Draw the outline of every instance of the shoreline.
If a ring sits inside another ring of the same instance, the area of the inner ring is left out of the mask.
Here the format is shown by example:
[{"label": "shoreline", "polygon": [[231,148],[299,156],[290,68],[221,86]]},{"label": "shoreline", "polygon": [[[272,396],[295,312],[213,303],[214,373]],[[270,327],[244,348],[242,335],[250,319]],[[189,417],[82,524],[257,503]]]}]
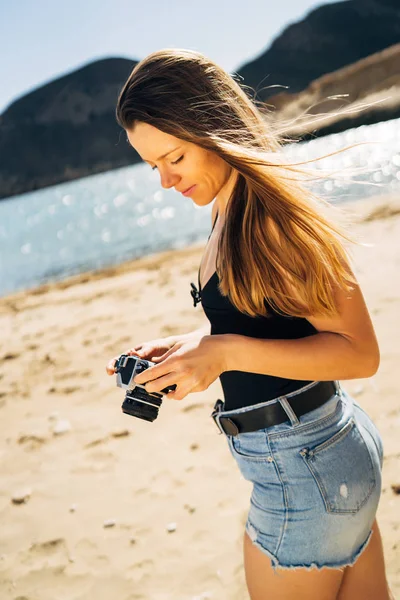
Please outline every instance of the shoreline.
[{"label": "shoreline", "polygon": [[[115,277],[124,273],[145,270],[152,270],[171,261],[177,260],[181,257],[187,257],[191,256],[200,257],[205,243],[198,242],[179,249],[174,249],[157,252],[137,258],[124,261],[120,263],[78,273],[53,281],[44,282],[32,287],[8,293],[0,297],[0,305],[8,299],[17,299],[22,297],[26,294],[40,295],[56,289],[66,289],[72,286],[102,279]],[[400,212],[400,189],[397,197],[394,193],[379,194],[365,198],[345,202],[332,204],[333,209],[338,209],[338,219],[341,213],[355,224],[382,218],[389,218]]]}]

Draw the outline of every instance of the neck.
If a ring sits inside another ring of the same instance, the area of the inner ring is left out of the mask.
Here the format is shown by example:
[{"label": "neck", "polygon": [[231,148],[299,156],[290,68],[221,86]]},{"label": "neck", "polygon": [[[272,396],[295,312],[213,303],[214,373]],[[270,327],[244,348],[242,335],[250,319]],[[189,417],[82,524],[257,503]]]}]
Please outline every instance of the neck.
[{"label": "neck", "polygon": [[224,185],[218,193],[215,199],[218,207],[218,214],[219,216],[224,214],[231,195],[234,189],[237,180],[238,174],[236,170],[232,169],[228,179]]}]

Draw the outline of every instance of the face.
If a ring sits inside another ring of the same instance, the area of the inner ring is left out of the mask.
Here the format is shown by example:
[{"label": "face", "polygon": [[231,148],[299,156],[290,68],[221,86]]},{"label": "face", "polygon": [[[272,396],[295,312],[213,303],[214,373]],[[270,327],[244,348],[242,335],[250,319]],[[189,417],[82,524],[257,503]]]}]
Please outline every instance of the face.
[{"label": "face", "polygon": [[225,206],[227,200],[235,178],[233,169],[222,159],[214,153],[204,149],[195,144],[185,141],[159,130],[153,126],[142,122],[137,122],[132,130],[126,131],[130,143],[144,161],[159,172],[162,187],[168,189],[173,187],[177,192],[184,192],[194,186],[187,194],[197,205],[204,206],[216,199],[221,209]]}]

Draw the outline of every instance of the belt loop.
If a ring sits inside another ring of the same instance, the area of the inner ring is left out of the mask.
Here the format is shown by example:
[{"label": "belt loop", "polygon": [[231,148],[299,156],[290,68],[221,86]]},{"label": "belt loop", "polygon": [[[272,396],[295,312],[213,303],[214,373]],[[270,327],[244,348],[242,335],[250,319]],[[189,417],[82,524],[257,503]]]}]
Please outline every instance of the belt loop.
[{"label": "belt loop", "polygon": [[300,422],[296,414],[292,408],[286,397],[282,397],[279,401],[288,418],[290,422],[293,427],[300,424]]},{"label": "belt loop", "polygon": [[336,392],[341,398],[342,394],[342,389],[338,380],[334,380],[333,382],[335,386],[336,390]]},{"label": "belt loop", "polygon": [[219,421],[219,414],[222,410],[223,402],[221,399],[217,399],[215,403],[213,411],[211,414],[211,416],[216,424],[219,430],[219,434],[225,433]]}]

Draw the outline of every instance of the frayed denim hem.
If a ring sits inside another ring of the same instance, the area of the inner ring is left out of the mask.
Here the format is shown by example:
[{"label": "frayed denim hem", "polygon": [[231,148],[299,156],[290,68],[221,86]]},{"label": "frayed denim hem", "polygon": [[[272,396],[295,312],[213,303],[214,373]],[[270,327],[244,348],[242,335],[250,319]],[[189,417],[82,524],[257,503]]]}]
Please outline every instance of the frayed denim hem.
[{"label": "frayed denim hem", "polygon": [[284,569],[288,570],[293,569],[300,569],[311,570],[315,569],[319,570],[327,568],[328,569],[344,570],[345,567],[354,565],[371,540],[372,530],[370,531],[366,540],[361,546],[356,553],[350,560],[341,562],[327,563],[322,565],[314,562],[307,564],[293,564],[289,565],[281,564],[275,555],[261,545],[257,540],[257,530],[248,520],[245,529],[252,543],[270,558],[272,568],[275,573],[277,569]]}]

